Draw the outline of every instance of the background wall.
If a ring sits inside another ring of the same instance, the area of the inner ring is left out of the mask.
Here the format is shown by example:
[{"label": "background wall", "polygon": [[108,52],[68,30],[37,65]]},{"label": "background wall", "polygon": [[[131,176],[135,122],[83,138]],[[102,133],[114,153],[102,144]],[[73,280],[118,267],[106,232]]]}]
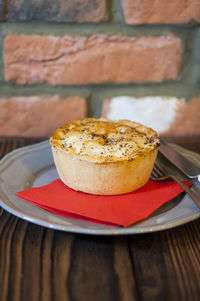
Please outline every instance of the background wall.
[{"label": "background wall", "polygon": [[194,0],[141,0],[11,0],[0,0],[0,46],[0,135],[29,136],[49,136],[55,128],[69,121],[87,116],[115,118],[127,118],[142,122],[152,126],[164,135],[200,135],[200,0]]}]

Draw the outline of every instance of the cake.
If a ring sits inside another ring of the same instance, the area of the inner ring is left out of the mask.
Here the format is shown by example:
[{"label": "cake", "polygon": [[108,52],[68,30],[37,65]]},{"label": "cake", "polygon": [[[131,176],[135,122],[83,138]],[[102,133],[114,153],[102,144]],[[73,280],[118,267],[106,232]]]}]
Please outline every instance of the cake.
[{"label": "cake", "polygon": [[104,195],[114,195],[127,193],[138,189],[147,183],[154,165],[155,160],[160,143],[158,135],[154,130],[138,123],[126,120],[119,120],[113,121],[102,118],[97,119],[93,118],[85,118],[87,119],[73,121],[56,130],[50,139],[51,146],[55,164],[60,178],[64,184],[75,190],[93,194]]}]

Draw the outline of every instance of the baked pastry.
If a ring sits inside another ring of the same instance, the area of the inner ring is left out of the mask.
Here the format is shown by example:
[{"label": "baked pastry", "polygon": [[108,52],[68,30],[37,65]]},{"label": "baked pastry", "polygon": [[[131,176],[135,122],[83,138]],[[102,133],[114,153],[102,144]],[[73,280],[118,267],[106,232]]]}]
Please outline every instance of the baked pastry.
[{"label": "baked pastry", "polygon": [[109,195],[128,193],[141,187],[148,181],[156,158],[158,147],[160,143],[157,133],[152,129],[138,123],[126,120],[111,121],[104,118],[97,119],[91,118],[75,121],[65,125],[61,128],[56,130],[50,140],[54,159],[60,179],[68,186],[76,190],[92,194]]}]

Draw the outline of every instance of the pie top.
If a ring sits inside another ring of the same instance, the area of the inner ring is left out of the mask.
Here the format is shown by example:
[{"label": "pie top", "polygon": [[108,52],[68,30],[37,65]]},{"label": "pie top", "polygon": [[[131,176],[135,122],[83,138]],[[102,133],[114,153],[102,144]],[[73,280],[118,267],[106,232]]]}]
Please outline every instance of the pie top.
[{"label": "pie top", "polygon": [[137,156],[141,156],[149,153],[160,145],[160,141],[157,133],[152,129],[138,123],[126,120],[118,120],[114,121],[103,118],[98,119],[92,118],[85,118],[87,119],[73,121],[56,130],[50,140],[52,146],[80,157],[80,159],[99,163],[110,162],[115,162],[127,160],[130,161],[134,160]]}]

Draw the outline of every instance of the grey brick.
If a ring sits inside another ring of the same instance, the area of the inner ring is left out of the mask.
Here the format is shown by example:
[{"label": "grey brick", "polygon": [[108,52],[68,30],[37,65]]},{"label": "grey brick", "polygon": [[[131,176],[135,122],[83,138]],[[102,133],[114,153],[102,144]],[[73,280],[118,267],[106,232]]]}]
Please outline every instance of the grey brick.
[{"label": "grey brick", "polygon": [[8,20],[22,21],[26,21],[35,20],[47,22],[97,22],[103,20],[105,16],[106,10],[106,0],[82,0],[78,1],[72,0],[65,0],[67,1],[59,0],[7,0],[8,10]]}]

